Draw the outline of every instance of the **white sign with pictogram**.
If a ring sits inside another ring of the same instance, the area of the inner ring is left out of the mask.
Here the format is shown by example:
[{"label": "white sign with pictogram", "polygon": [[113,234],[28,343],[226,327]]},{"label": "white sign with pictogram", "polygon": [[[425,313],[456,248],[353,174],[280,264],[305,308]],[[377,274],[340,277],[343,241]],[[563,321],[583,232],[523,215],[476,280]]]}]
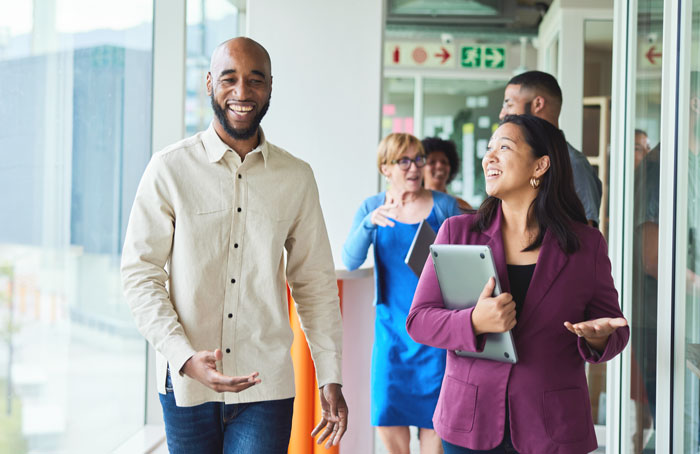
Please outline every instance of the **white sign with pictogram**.
[{"label": "white sign with pictogram", "polygon": [[650,44],[644,44],[639,46],[639,52],[637,57],[638,61],[638,68],[661,68],[662,64],[662,43],[652,43]]},{"label": "white sign with pictogram", "polygon": [[385,67],[419,67],[442,68],[455,68],[456,64],[455,52],[456,50],[454,45],[446,45],[438,43],[412,42],[385,42]]}]

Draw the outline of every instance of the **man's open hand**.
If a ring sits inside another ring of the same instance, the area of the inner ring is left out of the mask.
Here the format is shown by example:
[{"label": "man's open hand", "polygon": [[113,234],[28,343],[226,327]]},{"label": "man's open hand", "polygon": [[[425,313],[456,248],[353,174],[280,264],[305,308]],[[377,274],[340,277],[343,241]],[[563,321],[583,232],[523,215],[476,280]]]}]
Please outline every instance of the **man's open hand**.
[{"label": "man's open hand", "polygon": [[348,409],[339,384],[332,383],[326,385],[319,390],[319,394],[322,411],[322,419],[314,429],[310,435],[313,437],[320,433],[317,444],[321,444],[324,440],[328,439],[325,446],[327,449],[338,444],[343,436],[347,429]]},{"label": "man's open hand", "polygon": [[182,372],[189,377],[198,381],[217,392],[233,392],[237,393],[249,388],[261,382],[258,372],[251,373],[247,376],[239,377],[232,377],[221,374],[216,368],[216,361],[220,361],[223,357],[223,353],[219,348],[214,351],[202,351],[198,352],[187,360],[182,368]]}]

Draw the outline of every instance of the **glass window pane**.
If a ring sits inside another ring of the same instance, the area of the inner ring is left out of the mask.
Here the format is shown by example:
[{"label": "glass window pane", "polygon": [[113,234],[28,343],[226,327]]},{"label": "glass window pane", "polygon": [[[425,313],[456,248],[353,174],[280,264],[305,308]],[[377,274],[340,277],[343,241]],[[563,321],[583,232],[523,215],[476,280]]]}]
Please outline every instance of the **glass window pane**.
[{"label": "glass window pane", "polygon": [[684,409],[683,442],[682,452],[694,454],[700,453],[700,249],[698,245],[698,235],[700,231],[700,56],[696,50],[700,40],[700,1],[694,0],[692,4],[691,48],[689,100],[679,99],[679,109],[687,109],[689,121],[687,128],[679,124],[679,134],[688,134],[688,153],[679,153],[679,172],[687,172],[687,206],[678,209],[687,209],[687,226],[677,226],[686,231],[685,244],[680,244],[678,250],[679,255],[685,253],[687,270],[677,276],[686,282],[685,321],[685,349],[684,387],[675,391],[683,393],[683,398],[675,401],[682,403]]},{"label": "glass window pane", "polygon": [[229,0],[187,0],[187,44],[185,116],[185,135],[190,136],[207,128],[213,117],[213,113],[210,104],[210,99],[206,92],[205,80],[208,72],[211,54],[218,44],[226,40],[244,34],[239,28],[239,11]]},{"label": "glass window pane", "polygon": [[629,396],[622,396],[631,420],[627,422],[631,433],[623,434],[634,453],[655,452],[654,432],[656,415],[656,387],[657,301],[660,153],[673,151],[659,149],[661,103],[661,64],[663,0],[645,0],[639,2],[637,22],[637,61],[634,100],[636,108],[631,122],[636,130],[635,137],[630,140],[638,142],[639,154],[637,160],[633,151],[625,158],[634,162],[634,212],[633,225],[634,239],[631,311],[631,379]]},{"label": "glass window pane", "polygon": [[448,188],[449,192],[464,199],[473,207],[478,207],[485,197],[485,187],[481,161],[486,151],[488,141],[499,122],[499,115],[503,101],[504,92],[507,80],[424,79],[424,106],[423,127],[424,137],[437,137],[455,142],[461,162],[459,172]]},{"label": "glass window pane", "polygon": [[146,343],[135,329],[121,290],[119,267],[122,241],[136,186],[150,156],[151,139],[152,31],[152,2],[143,0],[14,2],[0,1],[0,164],[0,372],[0,453],[83,453],[110,452],[144,425]]},{"label": "glass window pane", "polygon": [[404,132],[414,134],[414,100],[415,78],[385,78],[384,83],[382,113],[382,138],[393,132]]}]

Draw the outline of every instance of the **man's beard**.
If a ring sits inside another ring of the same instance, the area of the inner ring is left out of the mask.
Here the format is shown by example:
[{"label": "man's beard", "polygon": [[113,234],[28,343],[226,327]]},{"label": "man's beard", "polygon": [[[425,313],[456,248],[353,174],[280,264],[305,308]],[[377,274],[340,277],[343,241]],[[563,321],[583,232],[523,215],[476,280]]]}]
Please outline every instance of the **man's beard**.
[{"label": "man's beard", "polygon": [[532,101],[525,103],[524,110],[525,110],[523,114],[532,115]]},{"label": "man's beard", "polygon": [[268,110],[270,103],[270,97],[263,107],[254,118],[249,127],[244,129],[235,129],[231,123],[229,122],[226,114],[226,110],[221,107],[216,101],[212,92],[211,99],[211,104],[215,115],[225,132],[235,140],[244,140],[249,139],[257,133],[259,125]]}]

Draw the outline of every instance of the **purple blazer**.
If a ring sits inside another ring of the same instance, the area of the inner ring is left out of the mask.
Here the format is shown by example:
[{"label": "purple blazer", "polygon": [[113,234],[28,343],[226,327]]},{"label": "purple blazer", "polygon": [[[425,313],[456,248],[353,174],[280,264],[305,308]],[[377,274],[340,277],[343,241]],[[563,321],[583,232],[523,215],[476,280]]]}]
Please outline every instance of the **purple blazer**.
[{"label": "purple blazer", "polygon": [[[445,309],[431,258],[423,270],[407,320],[407,329],[411,337],[418,342],[448,350],[446,370],[433,420],[435,429],[442,439],[456,445],[478,450],[491,450],[503,441],[507,398],[512,442],[519,454],[571,453],[576,454],[587,453],[597,449],[585,372],[585,362],[598,363],[611,359],[625,347],[629,337],[629,327],[619,328],[612,334],[602,355],[593,352],[584,340],[569,332],[564,326],[564,321],[577,322],[604,317],[622,317],[613,280],[605,241],[599,231],[578,222],[570,228],[578,235],[581,245],[578,251],[570,255],[565,254],[549,230],[545,235],[534,272],[517,325],[512,330],[519,359],[516,365],[488,360],[455,356],[454,350],[478,351],[483,348],[483,336],[475,336],[471,322],[472,308],[458,311]],[[510,291],[501,230],[502,215],[500,211],[490,228],[480,234],[470,231],[476,215],[469,214],[448,218],[439,230],[436,243],[489,245],[492,251],[503,291]]]}]

